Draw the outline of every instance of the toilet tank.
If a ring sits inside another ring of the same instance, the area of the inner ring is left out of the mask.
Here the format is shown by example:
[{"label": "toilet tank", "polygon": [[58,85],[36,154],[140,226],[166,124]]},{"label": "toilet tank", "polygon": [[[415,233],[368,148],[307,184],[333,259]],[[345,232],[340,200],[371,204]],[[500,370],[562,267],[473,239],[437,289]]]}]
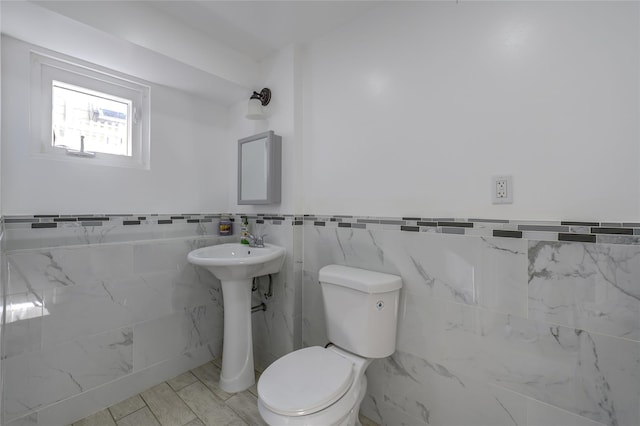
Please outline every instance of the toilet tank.
[{"label": "toilet tank", "polygon": [[323,297],[328,339],[334,344],[341,348],[366,358],[385,358],[395,351],[396,341],[399,295],[402,284],[401,277],[393,275],[339,265],[329,265],[320,269],[319,276]]}]

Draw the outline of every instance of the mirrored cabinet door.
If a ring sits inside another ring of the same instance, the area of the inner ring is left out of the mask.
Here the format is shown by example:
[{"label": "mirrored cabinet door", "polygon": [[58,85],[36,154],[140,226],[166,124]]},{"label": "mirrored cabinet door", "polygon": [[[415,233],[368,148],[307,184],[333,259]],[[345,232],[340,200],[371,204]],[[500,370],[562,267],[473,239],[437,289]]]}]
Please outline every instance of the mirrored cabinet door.
[{"label": "mirrored cabinet door", "polygon": [[281,202],[281,138],[272,131],[261,133],[238,140],[238,204],[276,204]]}]

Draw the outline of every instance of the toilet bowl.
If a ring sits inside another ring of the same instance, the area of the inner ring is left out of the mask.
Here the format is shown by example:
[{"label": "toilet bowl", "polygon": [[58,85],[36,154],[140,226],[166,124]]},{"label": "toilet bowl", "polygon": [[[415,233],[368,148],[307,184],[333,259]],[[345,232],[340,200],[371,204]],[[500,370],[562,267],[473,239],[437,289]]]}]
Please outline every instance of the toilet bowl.
[{"label": "toilet bowl", "polygon": [[258,384],[258,406],[260,414],[269,425],[352,425],[356,424],[360,404],[365,394],[367,382],[365,371],[372,360],[356,356],[333,346],[326,348],[315,346],[293,352],[275,362],[263,373]]},{"label": "toilet bowl", "polygon": [[387,357],[395,351],[399,292],[402,284],[400,277],[392,275],[335,265],[330,265],[320,269],[319,276],[325,307],[327,334],[332,343],[325,348],[316,346],[294,351],[277,360],[264,371],[258,382],[258,408],[263,419],[270,425],[335,425],[346,426],[359,425],[358,417],[360,405],[366,392],[367,382],[365,371],[374,359]]}]

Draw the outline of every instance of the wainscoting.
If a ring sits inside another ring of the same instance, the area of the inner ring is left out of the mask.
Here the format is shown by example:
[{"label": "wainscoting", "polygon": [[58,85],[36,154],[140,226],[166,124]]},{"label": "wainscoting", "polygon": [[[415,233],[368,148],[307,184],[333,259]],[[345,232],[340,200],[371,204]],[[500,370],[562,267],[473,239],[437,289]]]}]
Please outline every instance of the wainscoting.
[{"label": "wainscoting", "polygon": [[[361,412],[379,424],[446,425],[589,425],[634,426],[640,423],[640,223],[534,222],[481,219],[427,218],[392,218],[298,215],[248,215],[254,232],[268,234],[266,241],[286,247],[287,257],[282,272],[273,276],[273,298],[265,299],[267,280],[262,278],[253,302],[265,302],[268,310],[253,315],[256,368],[262,369],[281,356],[300,347],[327,344],[318,275],[320,267],[334,263],[396,274],[403,277],[397,351],[392,357],[374,362],[367,372],[369,387]],[[209,273],[186,262],[186,253],[197,247],[237,240],[238,236],[217,237],[218,214],[205,215],[31,216],[5,218],[4,232],[7,284],[4,295],[7,315],[3,352],[5,421],[10,425],[65,425],[94,413],[220,356],[222,340],[222,302],[219,282]]]}]

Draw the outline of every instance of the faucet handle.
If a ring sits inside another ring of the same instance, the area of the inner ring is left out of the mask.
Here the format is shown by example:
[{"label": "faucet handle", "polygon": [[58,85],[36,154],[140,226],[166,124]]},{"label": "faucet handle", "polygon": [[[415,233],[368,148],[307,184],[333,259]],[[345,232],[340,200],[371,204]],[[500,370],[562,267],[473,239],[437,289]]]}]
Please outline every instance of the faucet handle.
[{"label": "faucet handle", "polygon": [[263,234],[256,237],[255,238],[255,245],[258,247],[264,247],[264,237],[268,236],[266,235],[268,234]]}]

